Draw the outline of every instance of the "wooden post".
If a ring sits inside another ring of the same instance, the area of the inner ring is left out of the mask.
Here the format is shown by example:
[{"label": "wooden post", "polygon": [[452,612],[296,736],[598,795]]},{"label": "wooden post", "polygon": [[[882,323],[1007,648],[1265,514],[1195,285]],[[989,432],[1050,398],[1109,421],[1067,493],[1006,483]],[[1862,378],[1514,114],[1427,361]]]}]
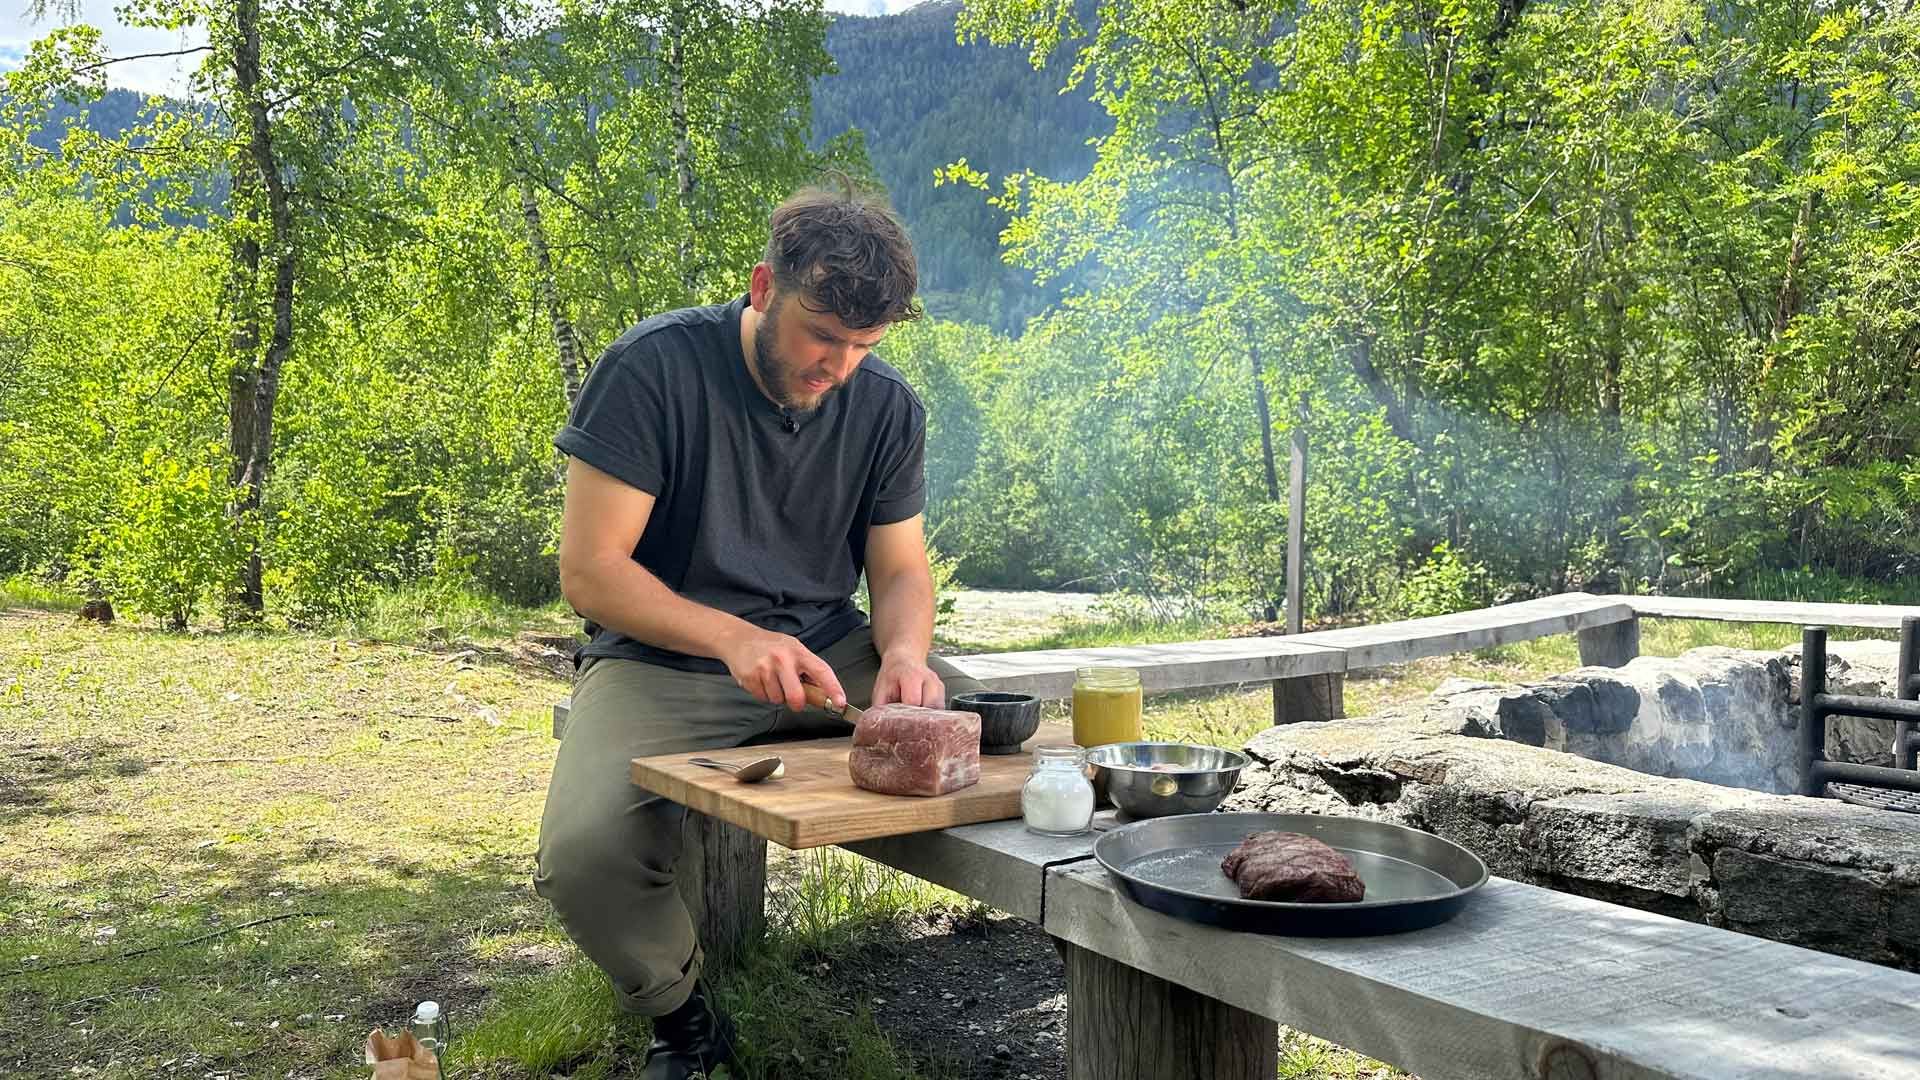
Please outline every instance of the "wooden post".
[{"label": "wooden post", "polygon": [[1300,722],[1333,720],[1344,717],[1344,673],[1331,673],[1272,680],[1275,725]]},{"label": "wooden post", "polygon": [[1068,992],[1068,1080],[1161,1080],[1174,1077],[1202,1077],[1213,1080],[1272,1080],[1278,1069],[1276,1022],[1208,997],[1056,938],[1055,943],[1065,963]]},{"label": "wooden post", "polygon": [[691,915],[696,935],[711,965],[724,966],[744,948],[756,944],[765,932],[765,905],[767,842],[746,830],[689,809],[683,833],[683,847],[677,873],[677,885]]},{"label": "wooden post", "polygon": [[1640,631],[1638,617],[1578,631],[1577,636],[1580,659],[1583,666],[1622,667],[1640,654]]},{"label": "wooden post", "polygon": [[1308,405],[1303,392],[1299,400],[1290,438],[1290,462],[1286,588],[1286,614],[1287,634],[1300,634],[1303,629],[1304,527],[1306,511],[1305,496],[1307,457],[1307,434]]}]

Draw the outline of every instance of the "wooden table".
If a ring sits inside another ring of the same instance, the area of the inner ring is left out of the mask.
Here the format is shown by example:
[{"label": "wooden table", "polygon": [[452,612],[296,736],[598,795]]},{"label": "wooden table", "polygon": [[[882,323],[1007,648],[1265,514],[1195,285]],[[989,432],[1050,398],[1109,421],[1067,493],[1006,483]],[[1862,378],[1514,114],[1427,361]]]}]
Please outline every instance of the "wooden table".
[{"label": "wooden table", "polygon": [[[1035,747],[1073,745],[1070,727],[1048,723],[1024,744],[1025,753],[1009,755],[980,755],[980,781],[968,787],[934,797],[893,796],[860,789],[851,784],[848,762],[851,741],[844,737],[638,758],[630,764],[634,784],[792,850],[831,845],[880,836],[907,834],[1020,816],[1020,791],[1033,766]],[[729,773],[691,763],[694,757],[739,764],[777,753],[784,762],[784,776],[751,785],[741,785]]]}]

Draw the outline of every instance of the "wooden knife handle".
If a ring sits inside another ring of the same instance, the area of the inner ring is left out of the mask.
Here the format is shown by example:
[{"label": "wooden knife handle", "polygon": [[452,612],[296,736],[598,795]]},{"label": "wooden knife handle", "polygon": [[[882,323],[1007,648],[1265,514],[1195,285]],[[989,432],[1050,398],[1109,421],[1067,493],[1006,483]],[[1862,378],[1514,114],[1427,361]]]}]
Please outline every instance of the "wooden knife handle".
[{"label": "wooden knife handle", "polygon": [[842,714],[844,710],[835,708],[822,688],[809,681],[802,680],[803,690],[807,700],[812,706],[822,709],[830,714],[837,716]]}]

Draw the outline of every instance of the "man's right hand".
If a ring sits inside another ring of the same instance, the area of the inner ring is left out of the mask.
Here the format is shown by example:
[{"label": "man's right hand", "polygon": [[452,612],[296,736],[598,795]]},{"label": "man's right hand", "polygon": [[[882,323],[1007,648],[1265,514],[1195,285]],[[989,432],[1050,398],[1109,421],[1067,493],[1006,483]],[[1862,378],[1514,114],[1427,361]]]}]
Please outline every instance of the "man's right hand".
[{"label": "man's right hand", "polygon": [[795,712],[805,711],[807,705],[802,682],[811,682],[820,687],[837,708],[846,704],[845,694],[831,667],[792,636],[751,627],[727,643],[721,658],[740,687],[767,704],[782,705]]}]

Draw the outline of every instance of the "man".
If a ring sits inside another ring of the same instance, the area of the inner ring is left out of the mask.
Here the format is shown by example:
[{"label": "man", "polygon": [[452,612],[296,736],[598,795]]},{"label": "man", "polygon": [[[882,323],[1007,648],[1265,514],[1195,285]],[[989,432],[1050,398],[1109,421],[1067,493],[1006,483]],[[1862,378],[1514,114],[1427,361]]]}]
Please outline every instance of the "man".
[{"label": "man", "polygon": [[[750,293],[730,304],[680,310],[651,318],[625,333],[597,363],[555,445],[570,457],[559,562],[563,594],[588,623],[570,714],[542,821],[535,883],[581,949],[610,976],[621,1009],[654,1019],[642,1078],[676,1080],[708,1071],[732,1058],[733,1028],[700,979],[702,957],[674,880],[685,810],[630,784],[630,758],[849,731],[845,723],[807,710],[802,683],[817,684],[834,703],[943,705],[945,694],[980,686],[929,654],[934,601],[923,536],[925,410],[904,379],[870,352],[892,324],[916,317],[917,269],[905,229],[886,206],[854,192],[808,189],[773,213],[765,258],[752,271]],[[873,610],[871,625],[850,599],[864,568]]]}]

